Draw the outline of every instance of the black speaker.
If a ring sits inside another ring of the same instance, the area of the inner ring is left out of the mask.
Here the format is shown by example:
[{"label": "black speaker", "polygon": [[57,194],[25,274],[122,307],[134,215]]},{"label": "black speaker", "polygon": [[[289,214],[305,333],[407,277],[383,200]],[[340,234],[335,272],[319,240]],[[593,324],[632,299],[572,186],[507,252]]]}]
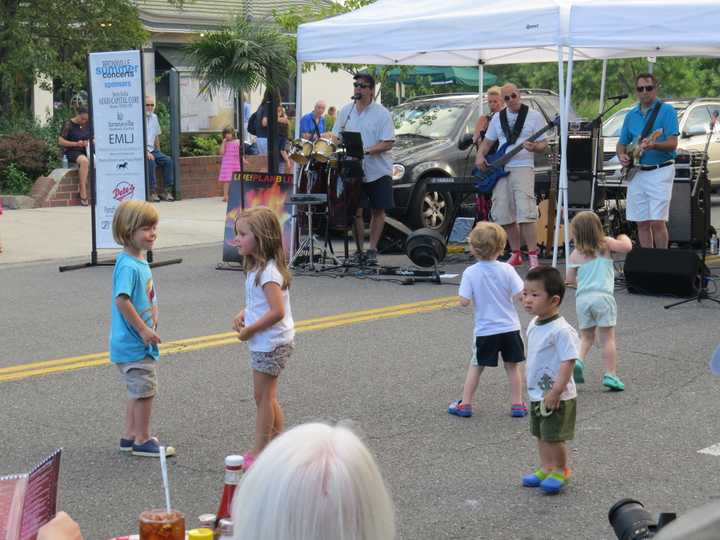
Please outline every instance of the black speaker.
[{"label": "black speaker", "polygon": [[710,225],[710,214],[711,210],[709,182],[706,174],[701,174],[700,179],[693,182],[691,179],[676,178],[673,184],[672,197],[669,211],[668,228],[670,242],[701,248],[707,244]]},{"label": "black speaker", "polygon": [[677,249],[661,249],[635,248],[627,255],[624,266],[624,273],[628,292],[636,294],[670,294],[682,297],[691,297],[698,293],[703,264],[699,256],[693,250]]},{"label": "black speaker", "polygon": [[595,192],[593,197],[593,180],[591,172],[573,172],[568,170],[568,207],[572,209],[591,209],[591,201],[594,210],[601,206],[605,199],[605,191],[603,186],[598,186],[596,182],[594,187]]}]

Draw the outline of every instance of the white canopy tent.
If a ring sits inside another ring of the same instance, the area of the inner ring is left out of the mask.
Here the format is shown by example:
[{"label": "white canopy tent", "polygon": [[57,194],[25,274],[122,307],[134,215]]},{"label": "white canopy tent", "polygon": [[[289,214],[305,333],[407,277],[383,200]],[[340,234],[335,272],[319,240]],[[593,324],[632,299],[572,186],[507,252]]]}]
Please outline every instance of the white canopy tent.
[{"label": "white canopy tent", "polygon": [[[410,65],[479,65],[481,72],[484,64],[524,63],[557,61],[561,108],[561,162],[553,260],[553,266],[557,263],[557,238],[561,213],[567,223],[567,119],[572,87],[573,59],[600,59],[651,56],[720,56],[720,2],[715,0],[453,0],[441,4],[432,0],[379,0],[370,5],[344,15],[302,25],[298,28],[297,45],[298,81],[305,62]],[[568,254],[568,227],[565,227],[565,249]],[[297,103],[300,103],[302,89],[299,84]],[[567,61],[567,80],[564,75],[564,61]]]}]

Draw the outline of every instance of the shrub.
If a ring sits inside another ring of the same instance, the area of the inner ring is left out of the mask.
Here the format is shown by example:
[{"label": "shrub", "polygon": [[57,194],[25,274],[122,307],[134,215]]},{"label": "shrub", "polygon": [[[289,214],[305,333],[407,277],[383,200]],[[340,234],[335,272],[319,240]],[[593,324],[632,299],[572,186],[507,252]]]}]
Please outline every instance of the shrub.
[{"label": "shrub", "polygon": [[47,125],[41,126],[33,117],[26,114],[17,116],[0,118],[0,140],[4,136],[22,133],[29,134],[38,139],[45,141],[47,148],[47,165],[43,173],[59,166],[61,158],[60,149],[58,143],[58,137],[66,120],[72,116],[72,110],[68,107],[59,107],[54,110],[53,117],[49,119]]},{"label": "shrub", "polygon": [[5,175],[8,168],[12,164],[23,172],[29,177],[34,179],[43,174],[47,171],[49,158],[49,149],[46,142],[27,133],[17,133],[0,138],[0,175]]},{"label": "shrub", "polygon": [[5,169],[0,184],[0,191],[9,194],[25,195],[29,193],[33,185],[33,181],[24,171],[17,167],[14,163],[10,163]]},{"label": "shrub", "polygon": [[222,135],[218,134],[205,136],[201,135],[191,136],[189,142],[187,139],[183,140],[181,147],[181,156],[203,156],[218,155]]}]

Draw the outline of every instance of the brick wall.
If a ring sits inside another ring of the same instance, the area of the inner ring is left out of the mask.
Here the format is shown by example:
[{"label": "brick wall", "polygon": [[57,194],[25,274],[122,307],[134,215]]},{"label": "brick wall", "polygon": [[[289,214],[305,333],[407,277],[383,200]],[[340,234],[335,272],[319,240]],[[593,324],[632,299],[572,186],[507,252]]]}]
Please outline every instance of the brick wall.
[{"label": "brick wall", "polygon": [[[214,197],[222,196],[222,187],[217,180],[220,170],[221,156],[200,156],[198,157],[180,157],[181,183],[181,197],[184,199]],[[267,156],[247,156],[249,163],[247,169],[256,172],[266,172]],[[158,190],[162,192],[162,171],[158,167],[157,174]]]},{"label": "brick wall", "polygon": [[[180,157],[180,168],[182,177],[180,196],[185,199],[196,198],[217,197],[222,196],[222,188],[217,180],[219,173],[221,160],[220,156],[202,156],[198,157]],[[78,171],[74,169],[56,169],[47,177],[38,178],[32,188],[31,196],[35,201],[35,207],[75,206],[80,205]],[[266,156],[247,156],[249,163],[248,170],[256,172],[266,172]],[[157,173],[158,190],[162,190],[162,170],[158,168]]]}]

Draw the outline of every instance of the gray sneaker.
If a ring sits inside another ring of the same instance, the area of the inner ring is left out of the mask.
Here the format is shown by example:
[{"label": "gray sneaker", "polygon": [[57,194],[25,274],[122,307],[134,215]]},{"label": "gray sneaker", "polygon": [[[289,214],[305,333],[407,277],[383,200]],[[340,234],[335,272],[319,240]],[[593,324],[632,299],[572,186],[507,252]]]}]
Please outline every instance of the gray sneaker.
[{"label": "gray sneaker", "polygon": [[175,201],[175,199],[171,191],[167,190],[165,194],[164,200],[171,202]]},{"label": "gray sneaker", "polygon": [[367,265],[374,266],[378,264],[377,255],[377,250],[373,249],[368,249],[365,254],[366,262]]},{"label": "gray sneaker", "polygon": [[345,262],[350,265],[362,266],[365,262],[365,253],[357,251],[348,257]]},{"label": "gray sneaker", "polygon": [[150,196],[150,200],[153,202],[160,202],[160,198],[157,193],[153,191]]}]

